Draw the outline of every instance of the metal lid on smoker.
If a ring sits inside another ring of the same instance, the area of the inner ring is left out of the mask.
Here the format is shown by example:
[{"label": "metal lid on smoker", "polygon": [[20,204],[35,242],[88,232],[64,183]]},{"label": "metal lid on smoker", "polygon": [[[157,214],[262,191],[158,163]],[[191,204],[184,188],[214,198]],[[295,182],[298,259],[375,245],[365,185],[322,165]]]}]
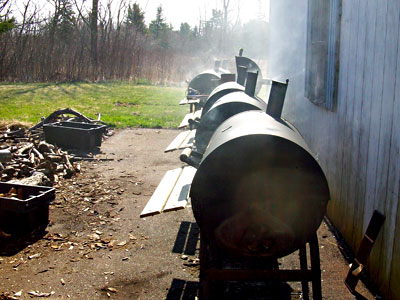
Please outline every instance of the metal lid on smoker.
[{"label": "metal lid on smoker", "polygon": [[203,154],[216,128],[226,120],[234,115],[244,111],[255,110],[266,110],[266,103],[261,100],[251,97],[241,91],[236,91],[225,95],[216,101],[213,105],[201,119],[196,131],[195,140],[196,151]]},{"label": "metal lid on smoker", "polygon": [[219,84],[220,76],[221,75],[213,70],[209,70],[199,74],[196,76],[189,82],[188,89],[196,92],[196,94],[201,95],[209,95]]}]

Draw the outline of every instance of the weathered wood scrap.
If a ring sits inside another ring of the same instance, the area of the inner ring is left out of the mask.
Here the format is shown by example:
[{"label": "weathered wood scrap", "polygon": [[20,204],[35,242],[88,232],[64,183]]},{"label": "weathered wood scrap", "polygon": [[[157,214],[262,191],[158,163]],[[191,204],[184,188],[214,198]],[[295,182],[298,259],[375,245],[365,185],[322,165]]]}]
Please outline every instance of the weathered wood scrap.
[{"label": "weathered wood scrap", "polygon": [[170,143],[164,151],[165,152],[169,152],[178,149],[180,146],[184,141],[190,133],[189,129],[188,131],[186,131],[179,133],[177,137]]},{"label": "weathered wood scrap", "polygon": [[143,210],[140,215],[141,218],[158,214],[162,212],[165,205],[169,197],[170,196],[175,185],[178,180],[179,176],[182,172],[183,168],[178,168],[171,170],[167,171],[163,178],[150,199]]},{"label": "weathered wood scrap", "polygon": [[197,170],[190,166],[186,166],[183,170],[164,208],[163,212],[173,211],[176,210],[183,209],[186,207],[189,196],[190,188],[193,178]]}]

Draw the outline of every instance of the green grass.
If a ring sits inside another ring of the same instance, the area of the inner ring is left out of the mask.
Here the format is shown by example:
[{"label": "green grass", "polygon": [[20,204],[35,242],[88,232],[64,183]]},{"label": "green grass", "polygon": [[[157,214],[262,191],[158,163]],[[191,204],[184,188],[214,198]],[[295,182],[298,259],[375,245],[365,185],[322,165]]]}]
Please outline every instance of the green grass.
[{"label": "green grass", "polygon": [[106,83],[35,83],[13,84],[0,84],[0,120],[16,120],[35,124],[39,122],[41,117],[46,117],[55,110],[69,107],[91,118],[97,118],[97,113],[101,113],[101,120],[110,126],[119,128],[130,127],[155,127],[172,128],[176,127],[188,111],[188,107],[177,105],[184,96],[184,88],[160,87],[145,85],[137,85],[126,82],[108,82]]}]

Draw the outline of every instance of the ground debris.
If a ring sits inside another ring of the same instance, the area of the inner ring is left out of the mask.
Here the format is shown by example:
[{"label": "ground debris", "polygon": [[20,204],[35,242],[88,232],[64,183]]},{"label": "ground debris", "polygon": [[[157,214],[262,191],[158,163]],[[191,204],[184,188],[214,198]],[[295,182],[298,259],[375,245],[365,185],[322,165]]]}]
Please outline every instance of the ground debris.
[{"label": "ground debris", "polygon": [[45,292],[33,291],[34,290],[28,292],[28,294],[32,296],[39,297],[49,297],[54,294],[56,293],[53,291],[52,291],[49,293]]},{"label": "ground debris", "polygon": [[114,293],[117,293],[117,289],[112,287],[107,287],[106,290],[107,291]]},{"label": "ground debris", "polygon": [[29,259],[39,258],[41,255],[41,253],[38,253],[28,256],[28,260]]},{"label": "ground debris", "polygon": [[19,299],[15,297],[17,296],[12,296],[8,293],[0,293],[0,300],[15,300]]},{"label": "ground debris", "polygon": [[2,149],[8,151],[11,156],[10,160],[2,163],[2,168],[0,168],[0,180],[4,182],[14,180],[11,182],[33,185],[44,185],[51,186],[59,181],[59,178],[70,178],[76,173],[80,172],[81,168],[78,163],[71,163],[73,156],[53,145],[45,143],[43,132],[38,130],[32,131],[28,131],[21,127],[18,131],[18,135],[13,134],[14,131],[10,130],[11,126],[4,131],[0,131],[0,144]]}]

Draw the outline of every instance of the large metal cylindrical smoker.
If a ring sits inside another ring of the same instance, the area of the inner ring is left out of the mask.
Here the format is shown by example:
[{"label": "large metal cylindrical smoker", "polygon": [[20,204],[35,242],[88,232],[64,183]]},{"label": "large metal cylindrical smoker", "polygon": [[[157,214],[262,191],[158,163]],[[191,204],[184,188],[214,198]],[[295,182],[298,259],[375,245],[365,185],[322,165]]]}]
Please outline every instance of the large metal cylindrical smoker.
[{"label": "large metal cylindrical smoker", "polygon": [[[184,149],[180,156],[180,160],[190,165],[178,170],[180,177],[174,177],[176,185],[171,191],[177,190],[178,184],[190,182],[190,200],[195,219],[200,228],[200,278],[202,299],[221,298],[215,291],[222,291],[215,282],[230,281],[259,281],[272,280],[301,282],[304,299],[308,299],[308,282],[312,281],[313,299],[322,300],[318,238],[316,233],[325,214],[330,195],[327,180],[318,162],[295,127],[281,117],[288,82],[262,79],[261,70],[254,61],[240,54],[236,58],[237,74],[225,74],[217,81],[219,74],[203,73],[194,78],[189,86],[189,91],[196,90],[197,96],[189,97],[187,103],[194,106],[195,111],[185,117],[190,130],[180,133],[167,149]],[[299,249],[300,269],[279,269],[278,259],[292,253]],[[271,86],[267,102],[256,95],[267,82]],[[168,210],[163,207],[156,212]],[[307,256],[306,244],[310,248]],[[310,270],[308,266],[308,256],[310,260]],[[171,192],[175,195],[183,193]],[[231,81],[236,77],[236,82]]]},{"label": "large metal cylindrical smoker", "polygon": [[284,256],[296,250],[303,245],[314,235],[320,224],[325,213],[329,195],[328,183],[320,167],[297,130],[286,121],[274,118],[262,111],[247,111],[233,116],[220,125],[215,131],[204,154],[191,186],[191,196],[194,215],[201,231],[214,238],[220,248],[228,253],[250,256],[261,256],[277,258]]}]

